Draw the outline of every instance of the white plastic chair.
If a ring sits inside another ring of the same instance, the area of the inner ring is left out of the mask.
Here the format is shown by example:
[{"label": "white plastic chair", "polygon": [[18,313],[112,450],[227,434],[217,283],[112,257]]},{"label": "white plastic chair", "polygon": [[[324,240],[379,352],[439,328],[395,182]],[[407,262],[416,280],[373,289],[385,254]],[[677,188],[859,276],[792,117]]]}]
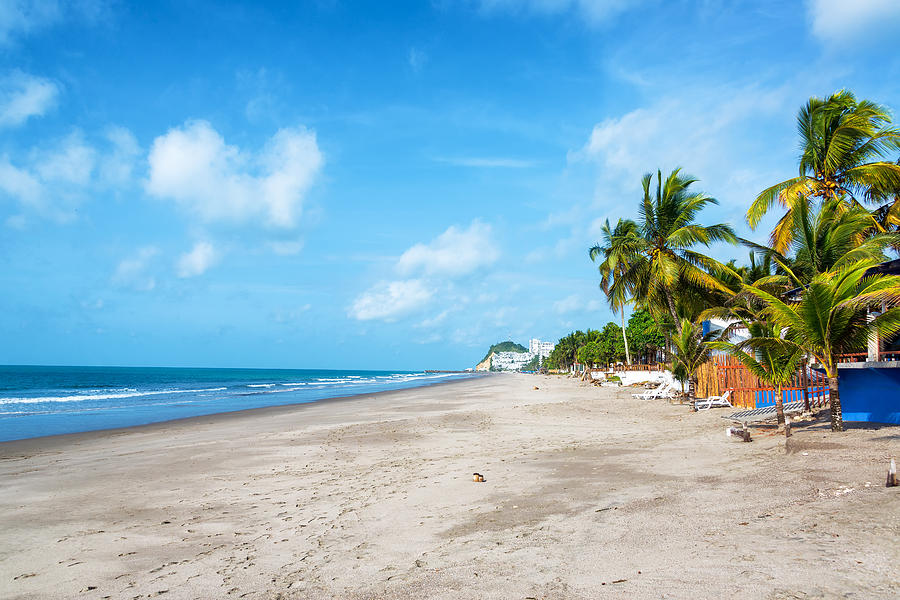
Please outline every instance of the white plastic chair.
[{"label": "white plastic chair", "polygon": [[695,410],[709,410],[710,408],[717,407],[733,408],[733,406],[729,400],[731,392],[731,390],[726,390],[726,392],[720,396],[713,396],[703,399],[695,400],[694,404]]},{"label": "white plastic chair", "polygon": [[676,382],[673,380],[666,380],[658,388],[642,394],[635,394],[635,397],[645,400],[668,398],[674,397],[679,392],[676,388]]}]

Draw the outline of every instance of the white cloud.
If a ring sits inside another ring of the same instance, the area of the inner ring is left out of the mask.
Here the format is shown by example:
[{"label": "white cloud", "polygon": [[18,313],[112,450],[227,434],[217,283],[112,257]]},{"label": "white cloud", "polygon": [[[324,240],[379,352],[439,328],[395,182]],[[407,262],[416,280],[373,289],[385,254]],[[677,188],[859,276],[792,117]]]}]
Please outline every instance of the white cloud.
[{"label": "white cloud", "polygon": [[275,322],[280,324],[295,323],[299,322],[305,313],[309,311],[312,307],[312,305],[308,303],[297,307],[277,310],[272,314],[272,318]]},{"label": "white cloud", "polygon": [[0,44],[6,44],[12,41],[15,37],[28,34],[33,32],[56,24],[66,19],[93,22],[103,17],[108,11],[108,0],[2,0],[0,4]]},{"label": "white cloud", "polygon": [[492,238],[492,230],[490,226],[475,219],[470,225],[468,229],[462,230],[453,225],[429,244],[417,244],[408,249],[398,260],[397,269],[401,274],[409,274],[415,272],[423,272],[428,275],[457,276],[468,274],[480,267],[492,264],[498,259],[499,252]]},{"label": "white cloud", "polygon": [[645,0],[479,0],[479,5],[484,12],[492,13],[499,12],[508,12],[545,15],[574,11],[592,24],[597,24],[608,21],[620,14],[644,4]]},{"label": "white cloud", "polygon": [[140,155],[141,149],[134,135],[127,129],[123,127],[110,127],[105,136],[111,147],[111,151],[104,157],[99,166],[101,179],[110,185],[125,185],[131,181],[135,163]]},{"label": "white cloud", "polygon": [[188,278],[197,276],[202,274],[217,262],[219,258],[219,254],[212,244],[208,242],[202,241],[195,244],[191,251],[185,253],[180,256],[177,262],[177,273],[180,278]]},{"label": "white cloud", "polygon": [[267,245],[275,254],[285,256],[295,255],[301,252],[304,246],[304,242],[301,240],[274,240],[267,242]]},{"label": "white cloud", "polygon": [[466,230],[452,226],[429,243],[416,244],[403,253],[394,266],[395,271],[408,279],[389,281],[382,281],[357,297],[349,312],[350,316],[360,320],[380,319],[389,321],[422,308],[430,302],[434,296],[439,296],[444,304],[453,306],[426,318],[416,325],[425,328],[433,327],[444,321],[450,312],[469,301],[467,295],[458,291],[454,279],[468,275],[483,267],[494,263],[500,254],[492,239],[492,227],[475,219]]},{"label": "white cloud", "polygon": [[8,155],[0,156],[0,196],[6,196],[18,202],[22,210],[60,221],[71,220],[75,215],[75,207],[95,190],[126,186],[130,181],[134,164],[141,151],[132,134],[125,128],[111,128],[102,144],[95,145],[87,141],[80,131],[76,131],[48,146],[33,149],[23,154],[20,164],[14,164]]},{"label": "white cloud", "polygon": [[478,168],[529,168],[534,167],[537,163],[532,160],[502,157],[457,157],[455,158],[441,157],[434,159],[439,162],[459,166]]},{"label": "white cloud", "polygon": [[584,151],[589,156],[600,158],[607,166],[620,171],[643,172],[648,164],[680,162],[687,154],[693,164],[698,157],[705,162],[717,157],[721,146],[729,140],[717,141],[718,137],[738,121],[749,121],[761,114],[771,114],[785,109],[788,96],[783,88],[768,90],[753,88],[723,90],[707,89],[694,93],[666,99],[648,108],[636,109],[620,117],[606,119],[594,127]]},{"label": "white cloud", "polygon": [[149,155],[150,176],[145,186],[149,194],[172,199],[204,220],[242,222],[258,219],[271,226],[286,228],[294,226],[301,211],[304,198],[322,166],[323,158],[317,145],[315,134],[303,128],[280,129],[258,153],[252,154],[226,144],[222,136],[206,121],[192,121],[155,139]]},{"label": "white cloud", "polygon": [[59,2],[55,0],[43,0],[27,1],[7,0],[0,3],[0,43],[7,43],[14,34],[25,33],[57,21],[61,16]]},{"label": "white cloud", "polygon": [[[611,211],[599,215],[614,222],[616,216],[634,216],[632,208],[641,195],[640,179],[643,174],[661,169],[665,174],[677,167],[684,167],[685,172],[701,179],[696,188],[719,198],[724,207],[718,212],[736,223],[743,222],[743,213],[749,200],[765,186],[766,177],[772,175],[760,165],[775,165],[777,160],[792,160],[793,149],[789,147],[793,130],[790,119],[796,100],[785,86],[773,89],[751,87],[698,88],[680,96],[671,96],[648,107],[636,109],[619,117],[609,118],[595,125],[585,146],[579,151],[569,154],[573,164],[586,159],[599,164],[596,204]],[[752,135],[767,120],[783,120],[784,139],[768,143],[778,147],[778,152],[768,151],[761,137]],[[747,155],[762,156],[754,162],[755,173],[744,172],[745,187],[727,186],[736,165],[747,165]],[[596,222],[591,222],[584,234],[596,235]]]},{"label": "white cloud", "polygon": [[21,125],[29,118],[43,115],[56,104],[60,88],[51,80],[27,74],[20,71],[14,71],[0,80],[0,127],[9,127]]},{"label": "white cloud", "polygon": [[900,3],[896,0],[807,0],[807,9],[813,34],[824,42],[843,45],[888,34],[895,35],[896,28],[900,23]]},{"label": "white cloud", "polygon": [[601,310],[607,308],[607,304],[600,300],[590,300],[586,305],[586,310],[593,312]]},{"label": "white cloud", "polygon": [[423,68],[429,58],[426,53],[414,47],[409,49],[407,59],[411,69],[415,72],[419,72]]},{"label": "white cloud", "polygon": [[367,320],[380,319],[390,321],[423,307],[430,301],[434,293],[421,279],[411,279],[402,281],[380,282],[365,292],[356,299],[350,311],[350,315],[358,320]]},{"label": "white cloud", "polygon": [[37,177],[26,169],[18,168],[11,163],[7,155],[0,159],[0,189],[4,194],[18,199],[24,206],[35,206],[40,201],[42,193],[42,186]]},{"label": "white cloud", "polygon": [[41,153],[39,158],[36,162],[36,171],[44,182],[57,182],[79,186],[85,186],[90,180],[95,167],[96,155],[96,149],[86,144],[81,133],[75,132],[63,139],[56,148]]},{"label": "white cloud", "polygon": [[446,309],[436,315],[424,319],[416,326],[422,328],[432,328],[444,322],[449,315],[452,309]]},{"label": "white cloud", "polygon": [[580,297],[576,294],[574,294],[553,303],[553,310],[559,314],[569,313],[584,308],[584,304]]},{"label": "white cloud", "polygon": [[148,273],[149,267],[151,263],[159,253],[159,249],[152,246],[147,246],[139,249],[135,254],[120,261],[113,275],[113,282],[120,286],[132,288],[139,291],[149,291],[155,288],[156,284],[155,277]]},{"label": "white cloud", "polygon": [[583,312],[596,312],[607,308],[607,305],[602,300],[594,299],[586,301],[578,294],[573,294],[553,303],[553,308],[555,312],[561,315],[580,311]]}]

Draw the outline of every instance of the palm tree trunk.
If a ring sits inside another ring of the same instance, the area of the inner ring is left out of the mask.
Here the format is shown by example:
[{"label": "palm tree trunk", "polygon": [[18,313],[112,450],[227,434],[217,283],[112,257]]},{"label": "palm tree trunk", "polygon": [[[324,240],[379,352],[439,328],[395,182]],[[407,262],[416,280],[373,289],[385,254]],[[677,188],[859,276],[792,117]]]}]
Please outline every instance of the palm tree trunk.
[{"label": "palm tree trunk", "polygon": [[697,383],[697,379],[696,375],[690,375],[688,382],[688,401],[691,406],[695,406]]},{"label": "palm tree trunk", "polygon": [[664,285],[664,288],[668,306],[675,325],[676,330],[680,335],[682,330],[681,325],[680,319],[678,318],[673,297],[668,287]]},{"label": "palm tree trunk", "polygon": [[777,419],[777,425],[779,429],[783,428],[785,424],[785,418],[783,402],[783,394],[782,385],[778,384],[776,387],[775,403]]},{"label": "palm tree trunk", "polygon": [[829,399],[831,418],[832,431],[837,432],[844,431],[842,416],[842,410],[839,395],[839,386],[838,377],[836,373],[833,376],[830,371],[828,375]]},{"label": "palm tree trunk", "polygon": [[621,308],[621,313],[622,329],[625,348],[626,356],[626,364],[631,365],[631,360],[630,353],[625,325],[624,316],[624,307]]}]

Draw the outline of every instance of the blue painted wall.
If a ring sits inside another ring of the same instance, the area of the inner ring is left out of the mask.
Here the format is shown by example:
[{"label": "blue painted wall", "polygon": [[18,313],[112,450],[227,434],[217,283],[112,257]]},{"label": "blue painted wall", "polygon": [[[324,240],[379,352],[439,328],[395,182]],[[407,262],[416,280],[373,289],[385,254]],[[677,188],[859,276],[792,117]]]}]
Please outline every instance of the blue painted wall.
[{"label": "blue painted wall", "polygon": [[900,369],[877,368],[849,369],[839,369],[839,390],[844,420],[896,424],[900,424]]}]

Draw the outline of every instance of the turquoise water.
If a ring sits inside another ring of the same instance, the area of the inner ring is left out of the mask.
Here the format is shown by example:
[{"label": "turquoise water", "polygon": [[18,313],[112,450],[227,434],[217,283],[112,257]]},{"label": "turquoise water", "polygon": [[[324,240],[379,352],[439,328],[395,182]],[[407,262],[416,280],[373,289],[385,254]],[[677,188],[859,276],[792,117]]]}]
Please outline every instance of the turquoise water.
[{"label": "turquoise water", "polygon": [[0,442],[50,435],[132,426],[188,417],[262,407],[311,402],[327,398],[423,386],[445,381],[476,376],[472,374],[433,374],[420,372],[286,369],[250,369],[0,366]]}]

